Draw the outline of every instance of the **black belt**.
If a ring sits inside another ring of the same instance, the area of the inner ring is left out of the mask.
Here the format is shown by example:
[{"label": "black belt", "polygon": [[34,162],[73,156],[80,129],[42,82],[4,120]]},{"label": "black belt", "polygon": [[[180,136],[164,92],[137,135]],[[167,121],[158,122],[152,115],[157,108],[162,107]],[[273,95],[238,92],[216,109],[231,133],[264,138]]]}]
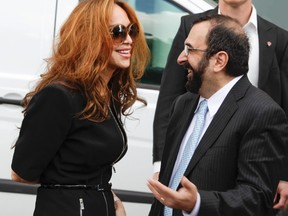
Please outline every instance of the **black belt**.
[{"label": "black belt", "polygon": [[90,185],[72,185],[54,184],[41,184],[42,189],[43,188],[52,189],[83,189],[101,191],[110,191],[111,189],[111,183],[104,183],[106,184]]}]

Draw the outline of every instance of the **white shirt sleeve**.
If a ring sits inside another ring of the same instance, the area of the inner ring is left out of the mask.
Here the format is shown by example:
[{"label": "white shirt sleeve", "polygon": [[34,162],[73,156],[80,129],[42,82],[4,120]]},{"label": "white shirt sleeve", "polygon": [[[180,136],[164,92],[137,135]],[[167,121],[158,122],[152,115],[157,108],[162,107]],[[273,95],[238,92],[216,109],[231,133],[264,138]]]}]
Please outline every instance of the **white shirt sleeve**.
[{"label": "white shirt sleeve", "polygon": [[161,165],[161,161],[156,161],[155,163],[154,161],[153,168],[154,166],[153,170],[154,172],[152,173],[160,172]]},{"label": "white shirt sleeve", "polygon": [[198,192],[197,193],[196,203],[195,206],[191,212],[182,211],[183,215],[186,216],[197,216],[199,211],[201,202],[201,198]]}]

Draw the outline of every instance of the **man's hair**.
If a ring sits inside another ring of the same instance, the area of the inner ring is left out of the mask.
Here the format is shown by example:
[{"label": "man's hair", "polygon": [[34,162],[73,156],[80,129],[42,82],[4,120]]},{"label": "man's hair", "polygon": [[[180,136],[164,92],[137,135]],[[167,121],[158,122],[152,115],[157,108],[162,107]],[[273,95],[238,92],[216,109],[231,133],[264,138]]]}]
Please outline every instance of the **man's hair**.
[{"label": "man's hair", "polygon": [[245,74],[247,73],[249,68],[248,64],[250,47],[248,38],[245,33],[242,27],[238,21],[228,16],[220,15],[214,15],[212,16],[208,16],[202,17],[195,21],[194,24],[199,23],[205,21],[209,21],[211,24],[211,28],[208,33],[206,39],[207,47],[206,58],[208,59],[220,51],[225,51],[229,57],[228,62],[226,68],[226,73],[234,77]]}]

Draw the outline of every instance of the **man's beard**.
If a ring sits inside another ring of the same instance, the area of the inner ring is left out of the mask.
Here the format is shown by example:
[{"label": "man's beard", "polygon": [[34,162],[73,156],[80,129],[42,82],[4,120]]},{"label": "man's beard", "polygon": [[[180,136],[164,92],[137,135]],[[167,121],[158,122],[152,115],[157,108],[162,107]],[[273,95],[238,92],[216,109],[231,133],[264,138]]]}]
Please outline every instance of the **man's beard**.
[{"label": "man's beard", "polygon": [[[192,70],[193,76],[192,74],[192,79],[187,81],[185,86],[187,90],[188,91],[192,93],[198,94],[203,82],[202,78],[209,63],[209,62],[204,55],[198,64],[198,68],[194,69],[191,65],[187,65],[186,68],[190,68]],[[189,64],[188,61],[187,64]]]}]

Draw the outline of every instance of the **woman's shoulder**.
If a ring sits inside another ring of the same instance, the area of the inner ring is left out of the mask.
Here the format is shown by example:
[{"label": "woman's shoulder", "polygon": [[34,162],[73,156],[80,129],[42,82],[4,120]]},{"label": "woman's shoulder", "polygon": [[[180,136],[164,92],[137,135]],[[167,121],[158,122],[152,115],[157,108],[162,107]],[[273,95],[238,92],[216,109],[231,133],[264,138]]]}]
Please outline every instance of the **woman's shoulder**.
[{"label": "woman's shoulder", "polygon": [[37,93],[40,95],[52,97],[55,99],[58,98],[60,98],[65,99],[63,98],[72,99],[81,96],[81,94],[76,90],[74,90],[63,85],[58,83],[53,83],[46,86]]},{"label": "woman's shoulder", "polygon": [[68,88],[61,84],[55,83],[46,86],[42,89],[36,94],[34,96],[31,100],[32,104],[41,104],[46,106],[49,107],[53,105],[56,106],[63,106],[72,108],[77,104],[82,104],[84,101],[82,96],[76,91]]},{"label": "woman's shoulder", "polygon": [[55,83],[51,83],[53,84],[50,84],[42,88],[39,92],[39,93],[46,94],[53,94],[57,93],[60,94],[64,94],[68,95],[72,93],[73,92],[66,87],[61,84]]}]

